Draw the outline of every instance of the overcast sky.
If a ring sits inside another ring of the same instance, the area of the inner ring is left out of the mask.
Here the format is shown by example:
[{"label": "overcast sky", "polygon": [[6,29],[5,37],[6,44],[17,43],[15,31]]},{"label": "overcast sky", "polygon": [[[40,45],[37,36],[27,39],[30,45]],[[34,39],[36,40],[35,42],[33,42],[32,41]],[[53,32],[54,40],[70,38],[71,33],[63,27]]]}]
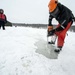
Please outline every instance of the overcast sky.
[{"label": "overcast sky", "polygon": [[[48,23],[48,15],[49,17],[48,10],[48,4],[50,0],[0,0],[0,8],[4,9],[4,11],[7,17],[8,21],[15,23],[17,22],[18,23],[46,23],[44,24]],[[75,1],[73,0],[60,0],[58,1],[70,8],[73,12],[75,15],[75,9],[74,4],[75,6]],[[57,22],[55,21],[54,21],[55,23]]]}]

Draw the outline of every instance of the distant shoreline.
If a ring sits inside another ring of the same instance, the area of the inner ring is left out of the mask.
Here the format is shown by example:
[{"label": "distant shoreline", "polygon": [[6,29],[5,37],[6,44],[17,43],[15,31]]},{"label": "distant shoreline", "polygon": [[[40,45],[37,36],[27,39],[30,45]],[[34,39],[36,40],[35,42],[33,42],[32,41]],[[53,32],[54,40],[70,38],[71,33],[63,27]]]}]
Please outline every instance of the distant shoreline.
[{"label": "distant shoreline", "polygon": [[[12,26],[18,27],[17,26],[27,27],[40,28],[47,28],[47,25],[49,24],[31,24],[19,23],[12,23]],[[68,30],[73,31],[75,32],[75,25],[72,25],[70,29]],[[54,29],[56,26],[57,25],[54,25]]]}]

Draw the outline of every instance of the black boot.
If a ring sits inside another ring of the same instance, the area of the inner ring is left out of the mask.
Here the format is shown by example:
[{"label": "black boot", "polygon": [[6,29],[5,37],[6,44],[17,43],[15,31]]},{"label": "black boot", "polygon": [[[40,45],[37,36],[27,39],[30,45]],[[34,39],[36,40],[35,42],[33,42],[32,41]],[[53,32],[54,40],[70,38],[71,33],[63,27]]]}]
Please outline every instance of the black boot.
[{"label": "black boot", "polygon": [[48,44],[55,44],[55,42],[51,41],[52,42],[48,42]]},{"label": "black boot", "polygon": [[56,44],[53,42],[48,42],[48,44]]},{"label": "black boot", "polygon": [[60,47],[57,47],[54,51],[59,53],[62,49],[61,45]]}]

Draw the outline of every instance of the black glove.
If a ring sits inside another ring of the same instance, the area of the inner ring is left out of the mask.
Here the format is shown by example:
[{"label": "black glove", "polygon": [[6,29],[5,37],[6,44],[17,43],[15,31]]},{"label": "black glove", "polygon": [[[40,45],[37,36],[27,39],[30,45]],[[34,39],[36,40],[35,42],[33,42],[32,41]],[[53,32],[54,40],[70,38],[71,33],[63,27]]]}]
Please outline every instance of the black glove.
[{"label": "black glove", "polygon": [[50,36],[54,35],[55,31],[55,29],[54,29],[50,31],[48,31],[48,36]]}]

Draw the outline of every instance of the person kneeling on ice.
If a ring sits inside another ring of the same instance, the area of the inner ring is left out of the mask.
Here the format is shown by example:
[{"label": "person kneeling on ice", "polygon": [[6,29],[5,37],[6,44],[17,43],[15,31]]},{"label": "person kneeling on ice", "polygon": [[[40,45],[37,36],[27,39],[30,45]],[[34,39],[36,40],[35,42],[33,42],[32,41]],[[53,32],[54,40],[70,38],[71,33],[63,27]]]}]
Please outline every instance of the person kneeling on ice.
[{"label": "person kneeling on ice", "polygon": [[[55,52],[60,52],[58,51],[62,50],[63,44],[64,46],[64,41],[66,34],[66,33],[71,26],[73,22],[75,19],[73,14],[71,10],[65,6],[58,2],[58,0],[50,0],[48,7],[49,7],[49,15],[50,13],[49,18],[48,31],[48,36],[51,36],[56,35],[58,37],[57,42],[57,49],[56,47]],[[57,28],[53,29],[52,20],[54,17],[58,22],[59,24],[55,27]],[[53,41],[49,42],[49,44],[54,44],[55,42],[56,41]]]}]

